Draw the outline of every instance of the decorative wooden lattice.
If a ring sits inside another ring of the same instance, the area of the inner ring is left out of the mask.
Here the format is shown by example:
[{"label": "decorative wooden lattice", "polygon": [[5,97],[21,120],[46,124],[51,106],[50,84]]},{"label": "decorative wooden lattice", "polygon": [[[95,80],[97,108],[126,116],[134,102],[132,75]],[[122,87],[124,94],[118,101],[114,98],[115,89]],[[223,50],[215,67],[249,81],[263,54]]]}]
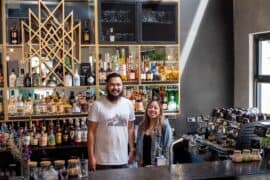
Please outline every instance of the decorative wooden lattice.
[{"label": "decorative wooden lattice", "polygon": [[[52,76],[56,77],[59,83],[65,84],[65,78],[66,71],[74,76],[75,68],[75,64],[80,63],[81,51],[80,53],[81,33],[81,22],[75,23],[73,17],[73,10],[65,17],[64,4],[64,0],[60,1],[52,11],[42,0],[38,0],[38,16],[29,8],[29,19],[21,23],[22,34],[23,56],[22,63],[26,63],[29,65],[29,69],[30,73],[37,68],[42,71],[46,72],[40,72],[42,77],[43,84],[45,80],[45,82]],[[60,70],[62,71],[62,75],[56,72]]]}]

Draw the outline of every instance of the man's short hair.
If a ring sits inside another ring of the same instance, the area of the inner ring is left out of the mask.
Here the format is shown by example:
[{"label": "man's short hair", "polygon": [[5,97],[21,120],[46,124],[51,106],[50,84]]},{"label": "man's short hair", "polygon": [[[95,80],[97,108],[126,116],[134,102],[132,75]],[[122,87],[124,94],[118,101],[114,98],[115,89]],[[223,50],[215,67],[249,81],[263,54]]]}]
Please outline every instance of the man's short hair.
[{"label": "man's short hair", "polygon": [[106,79],[106,83],[108,83],[112,78],[119,77],[122,81],[121,75],[119,73],[113,72],[114,73],[109,73],[111,74],[107,75]]}]

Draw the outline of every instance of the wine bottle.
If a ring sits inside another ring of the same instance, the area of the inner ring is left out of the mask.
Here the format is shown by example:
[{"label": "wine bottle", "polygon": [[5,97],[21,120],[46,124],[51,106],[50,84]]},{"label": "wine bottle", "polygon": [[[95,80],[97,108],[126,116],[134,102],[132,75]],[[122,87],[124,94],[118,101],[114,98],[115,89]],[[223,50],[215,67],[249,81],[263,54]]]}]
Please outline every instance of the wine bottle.
[{"label": "wine bottle", "polygon": [[88,28],[88,23],[89,22],[85,21],[85,25],[83,26],[85,26],[83,32],[83,43],[85,44],[89,44],[90,42],[90,32]]},{"label": "wine bottle", "polygon": [[10,43],[13,44],[18,44],[18,31],[16,27],[16,24],[13,24],[12,28],[10,30]]}]

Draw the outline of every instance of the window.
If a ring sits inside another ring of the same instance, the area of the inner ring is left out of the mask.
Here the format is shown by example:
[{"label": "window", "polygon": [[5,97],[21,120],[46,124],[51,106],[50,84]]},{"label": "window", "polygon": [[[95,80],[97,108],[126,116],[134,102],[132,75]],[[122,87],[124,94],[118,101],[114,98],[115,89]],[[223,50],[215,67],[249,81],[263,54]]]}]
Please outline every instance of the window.
[{"label": "window", "polygon": [[260,34],[255,36],[255,68],[256,68],[254,72],[255,72],[254,80],[255,88],[255,94],[256,106],[264,113],[270,113],[270,33],[265,33],[267,34]]}]

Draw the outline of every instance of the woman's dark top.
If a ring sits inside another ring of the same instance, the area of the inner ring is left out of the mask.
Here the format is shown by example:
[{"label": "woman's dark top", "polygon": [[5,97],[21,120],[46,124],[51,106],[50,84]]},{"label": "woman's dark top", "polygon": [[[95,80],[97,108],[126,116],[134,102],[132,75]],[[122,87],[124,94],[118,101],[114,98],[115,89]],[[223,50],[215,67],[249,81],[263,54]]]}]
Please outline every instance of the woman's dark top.
[{"label": "woman's dark top", "polygon": [[151,165],[151,144],[152,138],[151,140],[151,135],[146,135],[145,133],[143,140],[143,166],[150,165]]}]

